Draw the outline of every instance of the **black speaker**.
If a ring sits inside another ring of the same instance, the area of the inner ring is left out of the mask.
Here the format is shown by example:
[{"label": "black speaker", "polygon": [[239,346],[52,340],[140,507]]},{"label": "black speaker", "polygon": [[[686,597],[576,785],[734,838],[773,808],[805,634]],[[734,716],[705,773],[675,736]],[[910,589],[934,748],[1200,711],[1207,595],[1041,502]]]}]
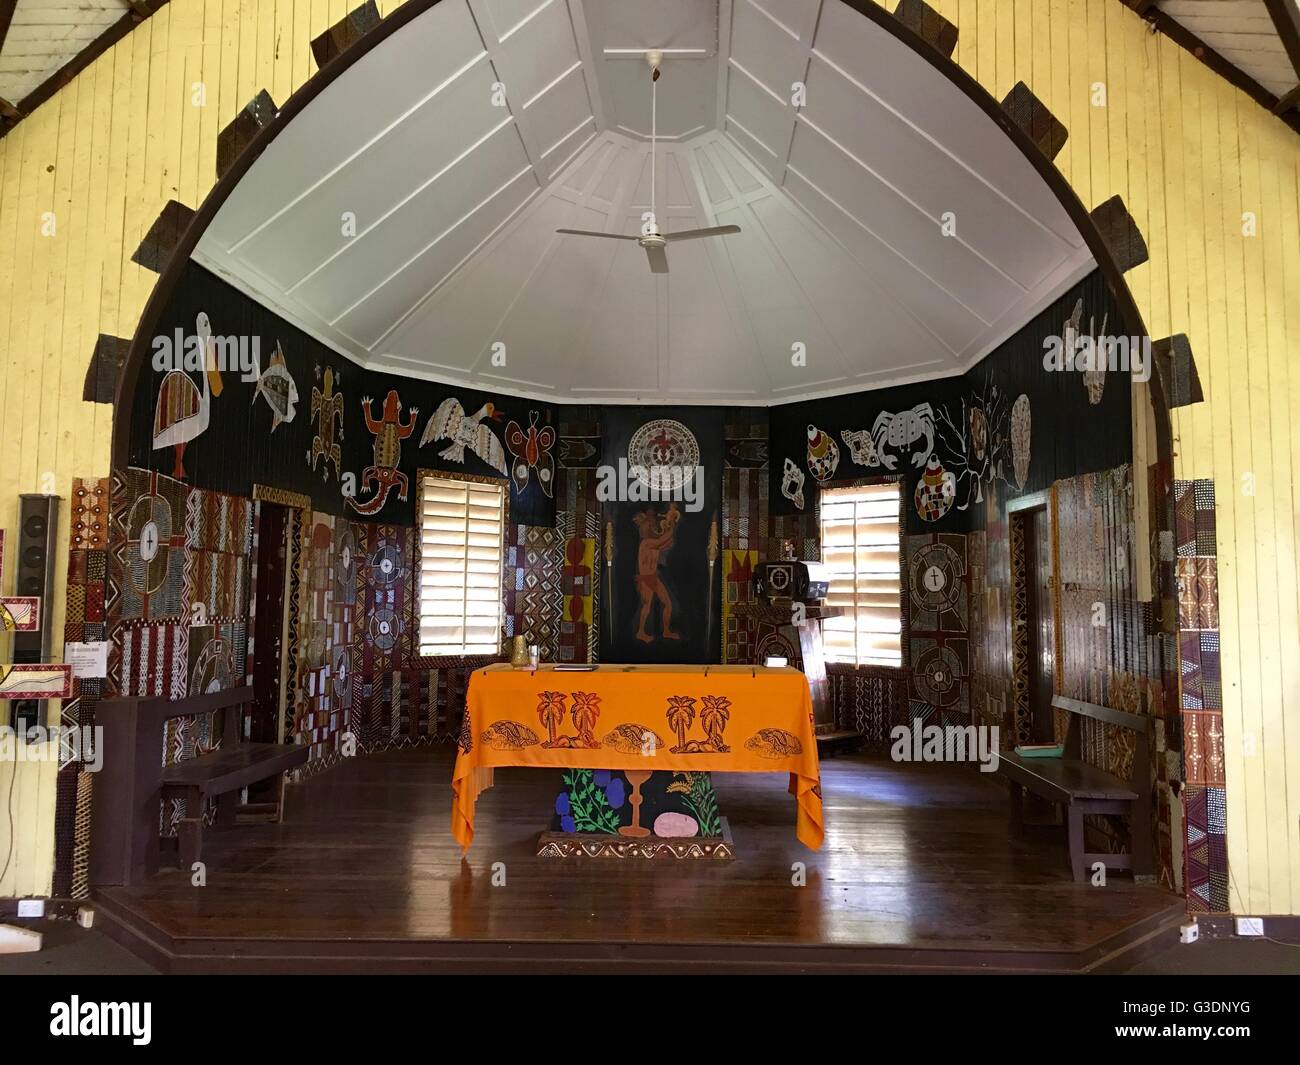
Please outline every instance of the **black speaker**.
[{"label": "black speaker", "polygon": [[18,663],[36,663],[46,661],[50,653],[51,633],[47,620],[51,615],[51,598],[53,590],[59,496],[24,494],[20,498],[20,516],[16,549],[15,592],[16,596],[35,596],[41,599],[40,610],[41,626],[36,632],[15,632],[13,640],[14,661]]},{"label": "black speaker", "polygon": [[[23,494],[20,498],[20,514],[16,549],[15,594],[19,596],[35,596],[40,598],[40,629],[34,632],[14,632],[13,637],[13,660],[17,663],[40,663],[48,660],[51,645],[50,614],[56,551],[57,519],[59,497],[37,494]],[[44,700],[13,700],[11,724],[17,734],[25,737],[29,729],[44,724],[46,709]]]}]

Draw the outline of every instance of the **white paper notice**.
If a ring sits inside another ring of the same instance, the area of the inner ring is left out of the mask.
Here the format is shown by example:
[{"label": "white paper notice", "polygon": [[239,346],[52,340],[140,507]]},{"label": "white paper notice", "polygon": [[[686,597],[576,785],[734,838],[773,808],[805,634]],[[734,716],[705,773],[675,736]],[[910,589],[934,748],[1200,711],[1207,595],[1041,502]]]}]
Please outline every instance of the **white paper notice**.
[{"label": "white paper notice", "polygon": [[107,641],[65,643],[65,661],[71,665],[73,678],[105,678],[107,674],[107,658],[109,645]]}]

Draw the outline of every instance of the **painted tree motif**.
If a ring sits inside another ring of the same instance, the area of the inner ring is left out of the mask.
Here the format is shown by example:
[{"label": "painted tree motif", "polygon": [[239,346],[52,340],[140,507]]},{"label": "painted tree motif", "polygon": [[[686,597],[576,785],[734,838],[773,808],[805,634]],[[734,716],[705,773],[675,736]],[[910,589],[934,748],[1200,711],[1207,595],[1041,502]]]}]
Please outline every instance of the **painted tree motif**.
[{"label": "painted tree motif", "polygon": [[555,746],[558,728],[563,721],[565,713],[565,694],[561,692],[545,691],[540,694],[540,701],[537,708],[537,714],[542,725],[547,728],[548,736],[547,746]]},{"label": "painted tree motif", "polygon": [[678,739],[678,747],[673,750],[678,751],[685,748],[687,744],[686,733],[691,726],[695,718],[695,698],[684,696],[673,696],[668,698],[669,706],[666,714],[669,727],[677,733]]},{"label": "painted tree motif", "polygon": [[724,753],[731,749],[724,743],[723,734],[730,717],[730,700],[723,696],[713,696],[707,695],[702,698],[704,706],[700,713],[700,719],[710,743],[717,752]]},{"label": "painted tree motif", "polygon": [[939,407],[937,422],[939,433],[936,454],[940,456],[943,468],[952,474],[957,510],[965,511],[973,504],[983,504],[985,491],[1001,484],[1013,489],[1017,487],[1010,476],[1013,467],[1007,396],[992,381],[990,374],[979,392],[972,391],[969,401],[964,397],[960,400],[960,410],[952,414],[946,405]]},{"label": "painted tree motif", "polygon": [[573,692],[572,720],[584,745],[592,747],[597,746],[593,733],[594,727],[599,715],[600,696],[595,693]]}]

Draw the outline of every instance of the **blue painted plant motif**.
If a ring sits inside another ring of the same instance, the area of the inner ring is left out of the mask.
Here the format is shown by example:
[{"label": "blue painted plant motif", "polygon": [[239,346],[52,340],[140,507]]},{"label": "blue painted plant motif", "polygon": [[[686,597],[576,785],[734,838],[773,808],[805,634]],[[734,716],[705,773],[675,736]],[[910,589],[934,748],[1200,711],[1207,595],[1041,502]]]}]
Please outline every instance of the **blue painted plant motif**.
[{"label": "blue painted plant motif", "polygon": [[560,822],[562,831],[567,832],[572,832],[576,831],[576,825],[574,819],[569,816],[562,816]]},{"label": "blue painted plant motif", "polygon": [[625,801],[626,796],[624,782],[620,776],[611,779],[605,789],[606,798],[612,808],[616,810],[621,809]]},{"label": "blue painted plant motif", "polygon": [[564,816],[569,814],[571,806],[569,796],[566,790],[557,794],[555,801],[555,810],[558,815]]},{"label": "blue painted plant motif", "polygon": [[[579,768],[567,771],[562,776],[567,789],[563,795],[565,808],[561,810],[558,796],[556,808],[562,819],[562,827],[566,822],[575,827],[564,827],[564,831],[600,832],[609,834],[616,833],[620,826],[620,819],[615,807],[605,789],[597,785],[597,777],[603,773],[607,782],[611,780],[609,771]],[[624,797],[621,779],[614,793],[620,800],[620,806]]]},{"label": "blue painted plant motif", "polygon": [[602,770],[598,769],[593,772],[593,781],[595,785],[602,788],[606,788],[609,784],[611,780],[611,772],[608,770]]}]

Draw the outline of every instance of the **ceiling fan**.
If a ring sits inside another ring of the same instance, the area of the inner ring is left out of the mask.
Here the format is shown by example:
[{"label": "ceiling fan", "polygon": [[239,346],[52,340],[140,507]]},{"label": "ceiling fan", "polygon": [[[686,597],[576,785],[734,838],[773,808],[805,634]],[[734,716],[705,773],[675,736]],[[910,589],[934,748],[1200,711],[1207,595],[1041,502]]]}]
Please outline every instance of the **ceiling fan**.
[{"label": "ceiling fan", "polygon": [[655,210],[655,170],[657,127],[656,91],[663,54],[659,49],[645,52],[645,58],[652,72],[651,201],[650,210],[645,216],[640,235],[636,236],[574,229],[558,229],[556,233],[608,239],[636,241],[645,250],[652,274],[665,274],[669,272],[666,250],[668,244],[694,239],[739,233],[741,229],[736,225],[717,226],[664,234],[659,227]]}]

